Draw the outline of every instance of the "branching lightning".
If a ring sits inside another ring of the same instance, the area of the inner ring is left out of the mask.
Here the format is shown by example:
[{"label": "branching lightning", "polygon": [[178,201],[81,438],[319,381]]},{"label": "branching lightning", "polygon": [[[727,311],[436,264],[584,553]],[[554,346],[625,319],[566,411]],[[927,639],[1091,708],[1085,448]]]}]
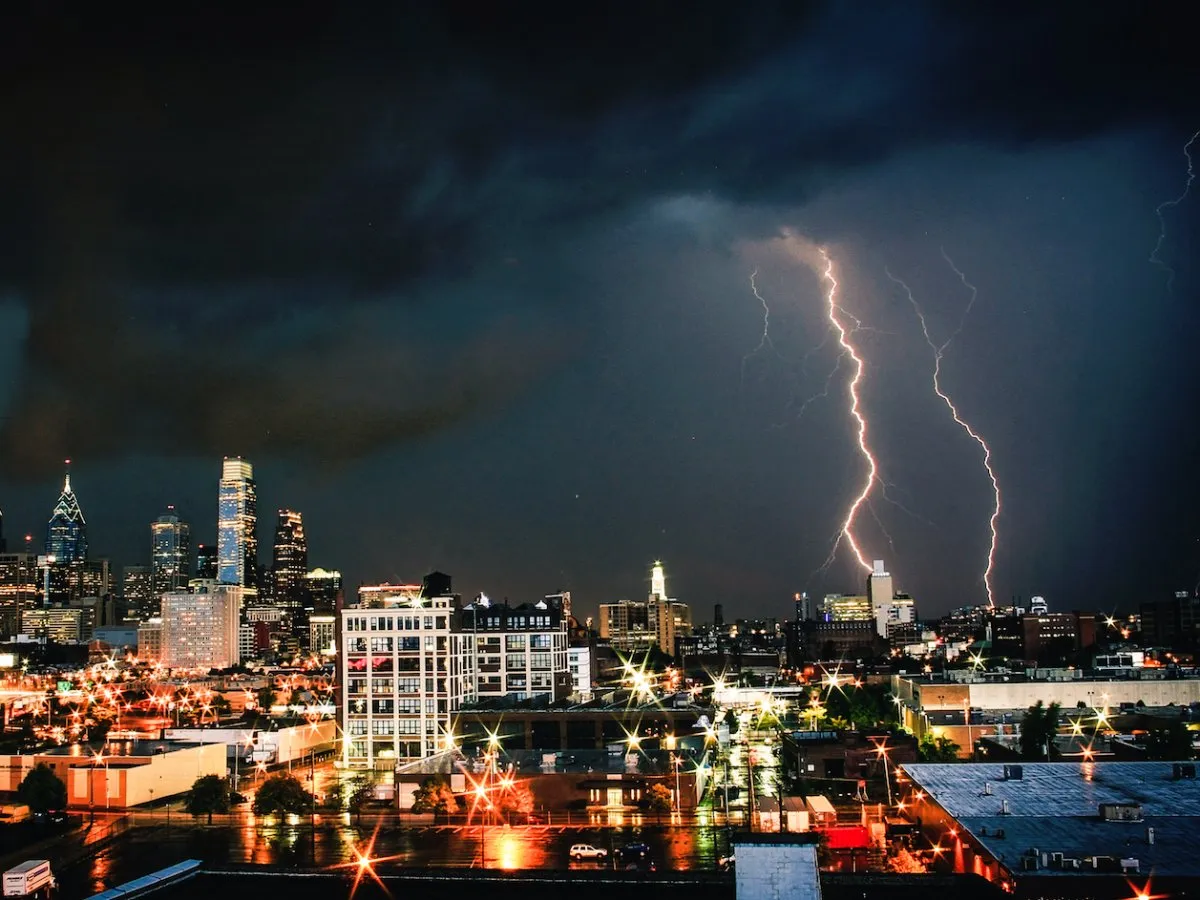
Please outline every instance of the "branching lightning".
[{"label": "branching lightning", "polygon": [[[827,250],[822,247],[819,252],[826,266],[822,276],[829,286],[826,297],[828,317],[844,356],[849,358],[853,366],[853,373],[848,383],[849,411],[856,424],[858,448],[867,465],[866,480],[849,508],[824,568],[830,566],[843,538],[850,547],[859,565],[868,572],[873,569],[860,547],[853,531],[854,524],[860,510],[867,502],[878,479],[878,466],[868,444],[868,422],[861,408],[859,390],[864,372],[864,362],[849,338],[861,328],[861,322],[838,304],[838,282],[834,274],[834,264]],[[842,315],[853,324],[849,327],[842,322]]]},{"label": "branching lightning", "polygon": [[992,465],[992,455],[989,445],[961,416],[956,406],[941,384],[941,365],[946,351],[961,332],[977,298],[978,290],[955,264],[943,248],[940,253],[967,289],[971,292],[970,299],[959,320],[958,326],[945,341],[939,344],[931,337],[926,317],[908,285],[885,267],[885,273],[889,279],[903,289],[919,321],[924,338],[932,353],[934,363],[932,377],[934,392],[948,408],[954,420],[981,448],[983,455],[983,465],[991,482],[994,500],[992,512],[989,520],[990,540],[986,566],[982,578],[990,607],[994,607],[994,590],[992,580],[998,543],[998,531],[997,524],[1001,509],[1001,494],[998,480]]},{"label": "branching lightning", "polygon": [[1165,201],[1157,206],[1155,212],[1160,225],[1160,233],[1149,259],[1150,263],[1164,270],[1167,274],[1167,288],[1169,294],[1172,290],[1175,274],[1174,269],[1160,259],[1159,254],[1166,239],[1166,222],[1163,214],[1165,209],[1178,207],[1188,196],[1195,177],[1191,147],[1200,136],[1199,129],[1190,138],[1184,146],[1183,153],[1187,161],[1187,177],[1183,191],[1178,197]]},{"label": "branching lightning", "polygon": [[759,269],[755,269],[750,276],[750,285],[755,298],[760,302],[763,312],[763,329],[759,344],[751,351],[743,356],[741,367],[741,381],[744,386],[746,364],[761,352],[768,348],[775,356],[779,357],[779,353],[775,347],[770,336],[770,306],[759,290],[756,281]]}]

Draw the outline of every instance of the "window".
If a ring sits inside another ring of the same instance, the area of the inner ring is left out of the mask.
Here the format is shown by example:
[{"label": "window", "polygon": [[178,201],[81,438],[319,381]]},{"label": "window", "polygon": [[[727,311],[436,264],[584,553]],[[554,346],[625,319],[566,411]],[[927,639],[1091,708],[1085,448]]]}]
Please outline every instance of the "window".
[{"label": "window", "polygon": [[506,648],[508,651],[519,650],[524,650],[526,646],[526,639],[525,635],[506,635]]},{"label": "window", "polygon": [[505,664],[507,669],[524,669],[526,664],[526,658],[524,654],[517,653],[515,654],[511,653],[506,655],[506,659]]},{"label": "window", "polygon": [[367,679],[362,677],[353,677],[347,679],[347,693],[350,695],[361,695],[366,693]]},{"label": "window", "polygon": [[400,650],[403,651],[415,651],[420,649],[419,637],[414,636],[401,637]]},{"label": "window", "polygon": [[395,721],[390,719],[376,719],[372,720],[372,724],[371,731],[372,735],[381,736],[389,736],[394,734]]},{"label": "window", "polygon": [[530,654],[530,667],[537,669],[550,669],[552,664],[552,654],[549,652],[534,652]]},{"label": "window", "polygon": [[370,648],[372,653],[381,653],[385,652],[389,653],[393,651],[393,638],[389,637],[372,637],[370,640]]},{"label": "window", "polygon": [[535,634],[530,636],[530,645],[531,649],[548,650],[552,648],[552,635],[548,634]]},{"label": "window", "polygon": [[393,715],[395,702],[391,699],[375,699],[371,701],[372,713],[376,715]]},{"label": "window", "polygon": [[372,694],[392,694],[394,690],[393,686],[394,682],[391,678],[373,678],[371,685]]},{"label": "window", "polygon": [[419,733],[419,719],[401,719],[398,723],[398,733],[404,735],[415,735]]},{"label": "window", "polygon": [[420,700],[416,698],[400,698],[396,701],[397,711],[402,715],[419,715],[420,711]]},{"label": "window", "polygon": [[354,737],[367,734],[367,720],[357,718],[353,718],[348,721],[347,733]]},{"label": "window", "polygon": [[351,637],[347,639],[347,651],[352,653],[357,652],[366,652],[367,646],[367,639],[363,637]]},{"label": "window", "polygon": [[432,635],[426,635],[424,638],[424,649],[428,651],[432,651],[435,647],[434,638]]},{"label": "window", "polygon": [[425,616],[423,622],[423,627],[426,629],[433,629],[434,625],[434,617],[430,616]]},{"label": "window", "polygon": [[446,625],[447,619],[445,616],[436,616],[436,628],[443,630],[448,626]]},{"label": "window", "polygon": [[398,679],[398,692],[402,694],[413,694],[418,693],[420,689],[419,685],[420,679],[415,677],[403,677]]},{"label": "window", "polygon": [[348,756],[356,758],[364,758],[368,756],[367,746],[367,742],[362,740],[351,741],[349,745]]}]

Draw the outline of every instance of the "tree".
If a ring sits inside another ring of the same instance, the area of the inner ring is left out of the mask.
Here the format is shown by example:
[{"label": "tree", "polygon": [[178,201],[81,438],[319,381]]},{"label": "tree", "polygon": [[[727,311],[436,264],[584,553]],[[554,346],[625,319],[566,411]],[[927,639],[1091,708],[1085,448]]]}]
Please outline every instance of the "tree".
[{"label": "tree", "polygon": [[933,737],[927,734],[921,740],[918,750],[921,761],[935,763],[948,763],[957,761],[960,745],[946,737]]},{"label": "tree", "polygon": [[229,811],[231,804],[230,789],[227,780],[219,775],[211,774],[196,779],[187,797],[187,811],[195,817],[207,813],[208,825],[212,823],[212,813],[225,813]]},{"label": "tree", "polygon": [[1146,748],[1147,758],[1151,760],[1190,760],[1193,756],[1191,733],[1182,721],[1171,721],[1163,728],[1157,728],[1150,731],[1147,739]]},{"label": "tree", "polygon": [[345,800],[345,791],[344,787],[340,781],[334,781],[327,789],[322,799],[321,808],[330,811],[340,812],[343,808]]},{"label": "tree", "polygon": [[277,694],[272,685],[268,684],[256,692],[256,704],[261,712],[265,714],[269,713],[277,698]]},{"label": "tree", "polygon": [[659,814],[672,811],[673,805],[673,799],[670,789],[661,783],[657,783],[650,786],[645,793],[645,803],[648,810]]},{"label": "tree", "polygon": [[367,778],[359,774],[351,783],[351,790],[347,800],[348,810],[358,818],[366,806],[374,797],[374,784]]},{"label": "tree", "polygon": [[526,816],[533,812],[534,804],[533,793],[526,782],[515,782],[512,787],[501,790],[498,797],[498,806],[501,813],[507,816],[515,815]]},{"label": "tree", "polygon": [[1054,746],[1054,738],[1057,734],[1060,720],[1060,705],[1055,702],[1046,707],[1040,699],[1036,704],[1028,708],[1021,722],[1020,745],[1022,758],[1030,761],[1049,760],[1058,754]]},{"label": "tree", "polygon": [[423,780],[414,793],[412,812],[419,814],[426,814],[430,813],[442,815],[457,807],[457,801],[447,783],[442,779],[436,776],[431,776]]},{"label": "tree", "polygon": [[296,777],[285,773],[278,773],[265,779],[256,792],[253,804],[254,815],[269,815],[274,813],[287,814],[298,814],[310,811],[314,798]]},{"label": "tree", "polygon": [[64,783],[46,763],[39,763],[25,778],[18,787],[17,794],[18,801],[28,806],[32,812],[39,813],[64,809],[67,804],[67,791]]}]

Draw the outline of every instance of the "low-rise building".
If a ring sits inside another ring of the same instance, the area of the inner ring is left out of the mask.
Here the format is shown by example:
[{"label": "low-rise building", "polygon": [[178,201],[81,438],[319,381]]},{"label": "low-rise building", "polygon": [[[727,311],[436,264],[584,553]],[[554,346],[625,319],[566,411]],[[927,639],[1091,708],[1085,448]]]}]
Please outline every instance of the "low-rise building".
[{"label": "low-rise building", "polygon": [[90,746],[69,745],[33,754],[0,757],[0,791],[15,791],[28,773],[39,764],[47,764],[66,786],[68,806],[75,808],[116,809],[136,806],[179,795],[189,790],[197,778],[206,775],[227,776],[226,753],[222,744],[196,745],[165,741],[128,740]]}]

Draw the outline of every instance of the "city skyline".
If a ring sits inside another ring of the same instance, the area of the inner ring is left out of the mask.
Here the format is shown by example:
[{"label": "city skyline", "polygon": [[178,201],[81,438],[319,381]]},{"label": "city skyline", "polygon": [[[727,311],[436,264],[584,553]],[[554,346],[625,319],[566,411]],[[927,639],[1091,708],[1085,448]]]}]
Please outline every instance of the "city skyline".
[{"label": "city skyline", "polygon": [[[65,457],[73,458],[93,556],[141,563],[147,524],[173,503],[199,543],[213,543],[212,460],[241,454],[258,466],[261,510],[301,509],[314,563],[343,571],[348,584],[452,571],[464,591],[519,598],[569,588],[585,607],[642,594],[643,565],[663,557],[681,597],[701,610],[723,602],[729,615],[783,615],[794,592],[859,591],[863,560],[882,558],[925,615],[984,600],[991,522],[998,536],[990,583],[997,602],[1040,593],[1055,610],[1099,602],[1107,608],[1194,587],[1200,568],[1200,487],[1193,475],[1200,390],[1188,338],[1200,327],[1189,140],[1200,126],[1191,48],[1166,18],[1135,8],[982,11],[934,6],[855,15],[835,5],[694,8],[685,36],[673,12],[580,12],[581,23],[485,13],[299,9],[288,15],[156,12],[133,30],[117,29],[106,10],[13,22],[11,153],[0,154],[1,232],[11,263],[0,270],[0,498],[10,551],[43,529]],[[863,365],[855,381],[878,470],[853,523],[861,559],[833,541],[867,476],[847,398],[853,367],[830,329],[824,273],[784,252],[793,235],[825,254],[838,280],[837,315]],[[987,442],[1004,501],[1000,514],[976,446],[930,387],[930,342],[952,335],[937,376],[956,407]],[[923,329],[891,275],[909,287],[929,330]],[[209,47],[238,38],[215,65]]]}]

